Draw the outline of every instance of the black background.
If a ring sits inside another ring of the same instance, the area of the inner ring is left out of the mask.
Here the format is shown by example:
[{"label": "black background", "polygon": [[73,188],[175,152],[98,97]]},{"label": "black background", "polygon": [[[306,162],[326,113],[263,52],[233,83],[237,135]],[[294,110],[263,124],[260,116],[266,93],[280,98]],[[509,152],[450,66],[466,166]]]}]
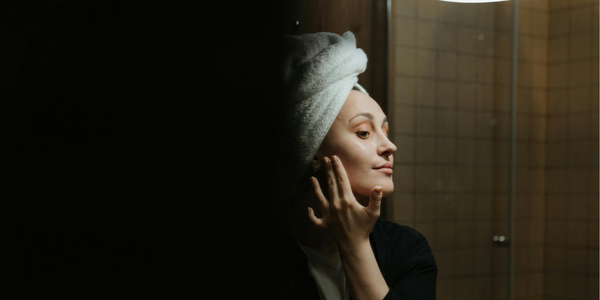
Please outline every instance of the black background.
[{"label": "black background", "polygon": [[269,180],[284,167],[274,161],[280,126],[281,84],[280,67],[283,51],[280,37],[292,29],[279,1],[208,1],[192,3],[173,1],[20,1],[1,9],[1,71],[0,113],[2,189],[0,204],[0,299],[198,298],[203,299],[280,298],[278,289],[284,289],[286,269],[280,260],[281,244],[270,199],[277,199]]}]

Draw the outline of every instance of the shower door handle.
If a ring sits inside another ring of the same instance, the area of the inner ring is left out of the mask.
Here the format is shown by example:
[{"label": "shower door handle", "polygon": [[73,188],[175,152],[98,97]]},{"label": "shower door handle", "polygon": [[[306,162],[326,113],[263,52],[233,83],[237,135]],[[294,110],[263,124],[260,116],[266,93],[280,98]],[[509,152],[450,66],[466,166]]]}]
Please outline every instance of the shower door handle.
[{"label": "shower door handle", "polygon": [[493,238],[493,242],[497,245],[508,245],[508,241],[504,236],[500,236],[496,235]]}]

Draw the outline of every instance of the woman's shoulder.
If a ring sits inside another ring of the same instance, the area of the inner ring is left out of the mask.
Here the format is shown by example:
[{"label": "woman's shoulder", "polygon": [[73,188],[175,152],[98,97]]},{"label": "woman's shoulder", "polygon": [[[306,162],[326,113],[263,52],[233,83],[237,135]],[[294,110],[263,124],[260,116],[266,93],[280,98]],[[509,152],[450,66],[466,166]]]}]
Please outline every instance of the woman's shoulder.
[{"label": "woman's shoulder", "polygon": [[372,248],[379,263],[383,266],[382,273],[387,282],[397,283],[404,279],[421,274],[436,274],[437,268],[432,251],[425,236],[410,226],[403,225],[380,218],[375,225],[370,238]]},{"label": "woman's shoulder", "polygon": [[392,222],[383,218],[379,218],[376,223],[374,227],[372,232],[375,236],[384,237],[388,239],[397,239],[399,238],[404,239],[423,240],[427,239],[422,234],[415,229],[406,225],[402,225],[394,222]]}]

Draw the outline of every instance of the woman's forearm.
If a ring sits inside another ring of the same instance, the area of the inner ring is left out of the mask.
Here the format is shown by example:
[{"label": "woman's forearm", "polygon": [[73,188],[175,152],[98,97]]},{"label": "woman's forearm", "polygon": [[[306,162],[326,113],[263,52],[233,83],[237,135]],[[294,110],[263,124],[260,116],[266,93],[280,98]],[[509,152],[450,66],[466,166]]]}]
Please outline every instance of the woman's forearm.
[{"label": "woman's forearm", "polygon": [[382,300],[387,294],[389,289],[379,268],[370,244],[368,240],[355,245],[349,244],[338,244],[345,275],[349,283],[353,299],[358,300]]}]

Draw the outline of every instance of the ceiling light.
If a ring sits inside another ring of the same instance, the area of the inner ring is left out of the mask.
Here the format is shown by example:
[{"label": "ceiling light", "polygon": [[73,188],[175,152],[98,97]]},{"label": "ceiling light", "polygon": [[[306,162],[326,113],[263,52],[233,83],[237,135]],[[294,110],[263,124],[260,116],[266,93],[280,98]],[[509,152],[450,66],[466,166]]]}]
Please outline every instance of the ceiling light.
[{"label": "ceiling light", "polygon": [[442,1],[447,2],[464,3],[486,3],[495,2],[510,1],[508,0],[439,0]]}]

